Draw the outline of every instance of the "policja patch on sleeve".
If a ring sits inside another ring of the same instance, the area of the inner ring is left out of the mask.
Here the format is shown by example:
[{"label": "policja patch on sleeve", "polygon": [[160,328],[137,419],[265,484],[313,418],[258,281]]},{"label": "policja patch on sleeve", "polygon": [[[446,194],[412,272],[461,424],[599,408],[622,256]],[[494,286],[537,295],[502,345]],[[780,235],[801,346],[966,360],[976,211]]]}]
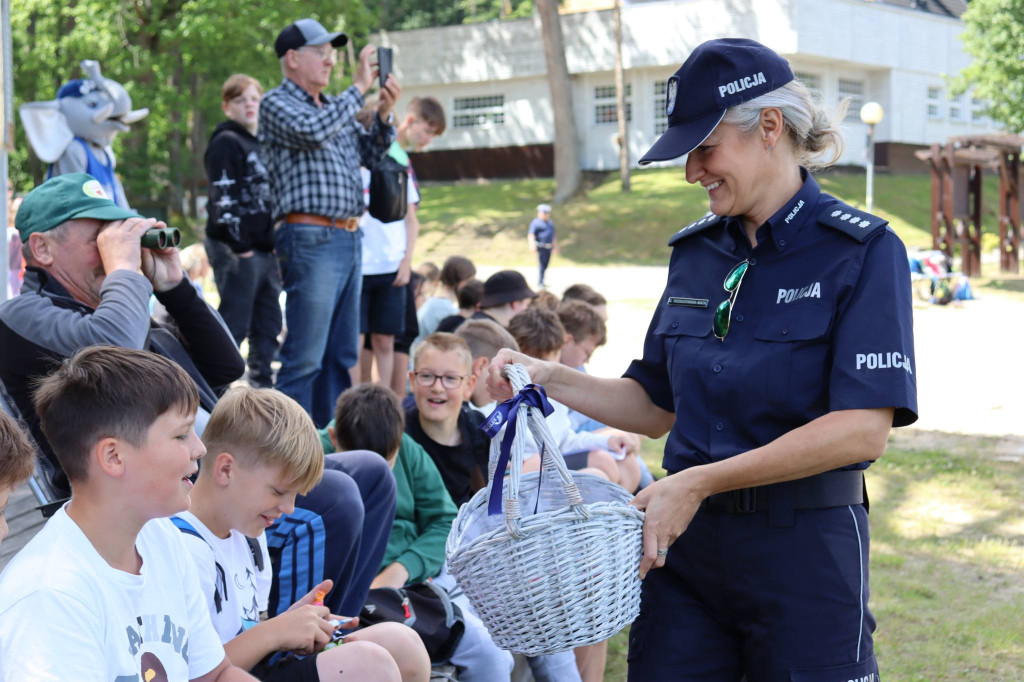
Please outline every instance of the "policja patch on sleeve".
[{"label": "policja patch on sleeve", "polygon": [[828,206],[818,215],[818,222],[823,225],[844,232],[858,241],[863,242],[877,230],[888,224],[886,220],[868,213],[857,210],[843,203],[836,203]]}]

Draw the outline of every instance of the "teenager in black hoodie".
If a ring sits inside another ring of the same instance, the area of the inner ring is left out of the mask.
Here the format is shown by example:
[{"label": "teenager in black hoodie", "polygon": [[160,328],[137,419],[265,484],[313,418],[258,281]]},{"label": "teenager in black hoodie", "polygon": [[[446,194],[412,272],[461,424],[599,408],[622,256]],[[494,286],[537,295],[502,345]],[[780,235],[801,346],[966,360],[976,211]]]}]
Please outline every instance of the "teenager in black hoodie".
[{"label": "teenager in black hoodie", "polygon": [[209,187],[207,234],[207,249],[221,299],[219,311],[238,344],[248,336],[249,383],[259,387],[272,387],[271,361],[278,347],[278,337],[282,328],[282,315],[279,300],[282,286],[273,252],[274,240],[267,172],[260,158],[257,138],[258,112],[262,89],[258,81],[246,75],[237,74],[230,77],[222,88],[222,108],[229,119],[218,125],[211,136],[204,158]]}]

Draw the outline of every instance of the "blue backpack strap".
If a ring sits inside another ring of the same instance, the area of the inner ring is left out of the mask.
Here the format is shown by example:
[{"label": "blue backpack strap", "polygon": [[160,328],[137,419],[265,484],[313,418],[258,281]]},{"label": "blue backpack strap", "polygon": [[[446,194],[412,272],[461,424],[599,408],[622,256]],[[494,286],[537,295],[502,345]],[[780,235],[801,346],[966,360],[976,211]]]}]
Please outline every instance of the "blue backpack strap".
[{"label": "blue backpack strap", "polygon": [[[215,583],[214,602],[217,614],[221,612],[222,608],[223,595],[226,594],[226,576],[223,568],[219,563],[215,561],[215,566],[216,574]],[[170,518],[171,522],[183,533],[188,535],[192,535],[200,539],[210,547],[211,551],[213,550],[208,541],[186,520],[176,516]],[[258,544],[255,549],[250,545],[255,554],[258,550]]]},{"label": "blue backpack strap", "polygon": [[192,525],[188,521],[176,516],[170,518],[171,522],[183,533],[197,537],[206,541]]},{"label": "blue backpack strap", "polygon": [[888,221],[884,219],[866,212],[855,209],[843,203],[839,202],[828,206],[819,213],[817,220],[820,224],[844,233],[860,242],[865,242],[869,237],[882,228],[888,225]]},{"label": "blue backpack strap", "polygon": [[698,220],[693,222],[680,230],[671,237],[668,243],[669,246],[674,246],[681,240],[698,233],[718,224],[723,220],[722,216],[717,216],[709,212]]}]

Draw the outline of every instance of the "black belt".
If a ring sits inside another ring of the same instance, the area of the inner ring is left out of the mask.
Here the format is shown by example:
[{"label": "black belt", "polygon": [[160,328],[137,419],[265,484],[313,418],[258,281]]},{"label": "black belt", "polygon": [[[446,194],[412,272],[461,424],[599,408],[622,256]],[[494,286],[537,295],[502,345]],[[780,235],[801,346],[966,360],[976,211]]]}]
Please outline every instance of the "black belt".
[{"label": "black belt", "polygon": [[801,479],[719,493],[710,496],[704,501],[708,508],[732,514],[746,514],[768,510],[773,518],[772,526],[776,519],[788,525],[783,519],[783,513],[789,520],[794,510],[824,508],[868,503],[862,469],[826,472]]}]

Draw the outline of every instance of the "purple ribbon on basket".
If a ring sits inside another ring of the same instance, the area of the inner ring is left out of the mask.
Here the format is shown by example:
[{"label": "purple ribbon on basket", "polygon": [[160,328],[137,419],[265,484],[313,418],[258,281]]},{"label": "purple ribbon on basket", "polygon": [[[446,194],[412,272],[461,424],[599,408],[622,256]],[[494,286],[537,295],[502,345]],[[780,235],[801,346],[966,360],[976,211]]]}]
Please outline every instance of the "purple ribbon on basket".
[{"label": "purple ribbon on basket", "polygon": [[542,386],[530,383],[510,399],[498,405],[481,426],[481,430],[493,439],[504,425],[508,424],[500,448],[500,453],[493,478],[488,509],[489,516],[501,515],[501,496],[504,473],[510,460],[511,448],[516,431],[518,408],[523,403],[529,406],[540,409],[545,418],[553,412],[553,408],[548,401],[545,390]]}]

